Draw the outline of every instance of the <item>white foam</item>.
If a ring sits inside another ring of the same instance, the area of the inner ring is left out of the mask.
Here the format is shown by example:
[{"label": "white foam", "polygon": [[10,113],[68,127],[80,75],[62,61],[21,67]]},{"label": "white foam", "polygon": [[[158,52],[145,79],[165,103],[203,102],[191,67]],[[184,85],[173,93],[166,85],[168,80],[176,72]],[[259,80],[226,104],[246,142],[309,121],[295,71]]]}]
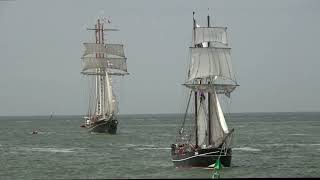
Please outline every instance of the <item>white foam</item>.
[{"label": "white foam", "polygon": [[232,148],[232,150],[236,150],[247,151],[252,151],[256,152],[257,151],[262,151],[259,149],[248,147],[241,147],[239,148]]},{"label": "white foam", "polygon": [[304,136],[308,134],[289,134],[287,135],[300,136]]},{"label": "white foam", "polygon": [[22,120],[24,121],[16,121],[14,122],[23,123],[28,123],[33,121]]},{"label": "white foam", "polygon": [[45,152],[56,152],[69,153],[74,152],[73,149],[59,148],[19,148],[22,150],[30,151]]},{"label": "white foam", "polygon": [[172,148],[164,147],[160,148],[162,147],[151,147],[149,148],[136,148],[139,150],[167,150]]},{"label": "white foam", "polygon": [[264,144],[267,146],[319,146],[320,144],[319,143],[309,144],[300,143],[292,144],[280,144],[277,143],[273,144]]},{"label": "white foam", "polygon": [[151,145],[139,144],[125,144],[124,147],[155,147],[155,145],[149,144]]},{"label": "white foam", "polygon": [[133,144],[125,144],[125,147],[134,147],[139,145]]}]

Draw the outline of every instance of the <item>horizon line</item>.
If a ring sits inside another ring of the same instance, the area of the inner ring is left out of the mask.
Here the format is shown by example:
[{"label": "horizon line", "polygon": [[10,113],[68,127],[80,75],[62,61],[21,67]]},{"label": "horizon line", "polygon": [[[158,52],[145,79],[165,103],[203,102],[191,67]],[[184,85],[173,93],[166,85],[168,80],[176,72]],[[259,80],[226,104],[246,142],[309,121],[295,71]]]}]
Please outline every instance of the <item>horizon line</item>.
[{"label": "horizon line", "polygon": [[[264,113],[320,113],[320,111],[269,111],[263,112],[257,111],[255,112],[232,112],[229,114],[247,114]],[[176,112],[178,113],[139,113],[117,114],[120,115],[166,115],[175,114],[175,115],[179,114],[183,114],[185,113],[180,113]],[[49,114],[45,114],[29,115],[0,115],[0,117],[8,117],[13,116],[17,117],[22,116],[51,116],[50,112]],[[56,116],[85,116],[85,114],[54,114],[54,113],[51,115]]]}]

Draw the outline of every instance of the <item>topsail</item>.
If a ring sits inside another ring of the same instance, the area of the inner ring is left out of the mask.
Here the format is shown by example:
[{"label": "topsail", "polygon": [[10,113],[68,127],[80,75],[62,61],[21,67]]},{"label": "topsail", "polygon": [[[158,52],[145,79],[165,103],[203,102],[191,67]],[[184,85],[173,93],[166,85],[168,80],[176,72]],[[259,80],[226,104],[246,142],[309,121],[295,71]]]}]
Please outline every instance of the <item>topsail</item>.
[{"label": "topsail", "polygon": [[82,59],[82,73],[85,74],[94,74],[94,71],[99,68],[105,69],[109,74],[114,75],[115,75],[115,71],[118,75],[123,75],[128,74],[127,71],[127,67],[126,58],[124,53],[124,49],[122,44],[112,44],[90,43],[84,43],[85,50]]},{"label": "topsail", "polygon": [[227,31],[226,33],[227,28],[225,27],[196,27],[195,30],[195,36],[194,43],[197,44],[205,42],[216,42],[221,43],[227,45]]},{"label": "topsail", "polygon": [[189,77],[189,81],[195,80],[196,79],[213,77],[214,78],[215,76],[228,79],[235,81],[234,75],[232,70],[230,48],[221,48],[211,47],[208,47],[204,48],[190,48],[191,54],[191,64]]},{"label": "topsail", "polygon": [[96,55],[98,52],[99,54],[104,53],[108,56],[113,55],[121,57],[125,57],[123,45],[121,44],[105,44],[89,43],[83,43],[85,48],[83,56],[92,55]]}]

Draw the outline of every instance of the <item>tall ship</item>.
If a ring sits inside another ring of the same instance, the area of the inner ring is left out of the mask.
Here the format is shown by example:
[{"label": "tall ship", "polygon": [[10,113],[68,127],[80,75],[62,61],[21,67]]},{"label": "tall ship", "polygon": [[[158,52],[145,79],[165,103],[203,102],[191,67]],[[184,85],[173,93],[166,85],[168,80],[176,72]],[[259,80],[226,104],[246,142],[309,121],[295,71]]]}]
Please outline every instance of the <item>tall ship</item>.
[{"label": "tall ship", "polygon": [[88,104],[88,110],[84,119],[85,123],[81,126],[90,130],[88,132],[103,133],[116,134],[118,123],[118,102],[114,91],[112,77],[128,75],[127,69],[126,56],[125,56],[123,44],[106,43],[106,31],[118,31],[118,29],[104,28],[105,24],[110,24],[109,19],[106,23],[105,19],[98,19],[94,28],[87,28],[87,30],[94,31],[95,42],[89,42],[83,43],[84,47],[84,52],[81,59],[82,65],[81,74],[83,74],[88,82],[88,89],[87,94],[89,99]]},{"label": "tall ship", "polygon": [[188,88],[188,96],[187,105],[181,127],[178,132],[175,143],[171,145],[171,156],[173,164],[177,167],[207,167],[213,164],[219,159],[223,166],[228,167],[231,165],[232,153],[231,142],[234,130],[228,128],[225,116],[222,110],[222,106],[219,99],[223,98],[227,100],[230,98],[230,94],[239,86],[232,69],[231,58],[231,49],[228,44],[227,33],[227,27],[210,26],[210,15],[207,16],[207,25],[202,27],[197,24],[193,13],[192,44],[190,48],[190,63],[187,75],[186,81],[183,85]]}]

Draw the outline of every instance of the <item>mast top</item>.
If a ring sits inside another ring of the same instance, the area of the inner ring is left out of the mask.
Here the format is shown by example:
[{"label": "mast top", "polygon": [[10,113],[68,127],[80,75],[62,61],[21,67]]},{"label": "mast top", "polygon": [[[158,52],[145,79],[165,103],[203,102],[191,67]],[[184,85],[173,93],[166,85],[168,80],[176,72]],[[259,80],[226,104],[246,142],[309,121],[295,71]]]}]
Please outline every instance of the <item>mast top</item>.
[{"label": "mast top", "polygon": [[[103,31],[119,31],[119,29],[111,28],[104,29],[104,28],[100,26],[105,24],[104,23],[99,21],[101,20],[99,18],[97,21],[97,23],[95,27],[97,28],[87,28],[87,30],[96,30],[100,31],[98,30]],[[107,20],[105,18],[102,20],[100,21],[105,21]],[[108,20],[107,21],[110,25],[111,22]]]}]

